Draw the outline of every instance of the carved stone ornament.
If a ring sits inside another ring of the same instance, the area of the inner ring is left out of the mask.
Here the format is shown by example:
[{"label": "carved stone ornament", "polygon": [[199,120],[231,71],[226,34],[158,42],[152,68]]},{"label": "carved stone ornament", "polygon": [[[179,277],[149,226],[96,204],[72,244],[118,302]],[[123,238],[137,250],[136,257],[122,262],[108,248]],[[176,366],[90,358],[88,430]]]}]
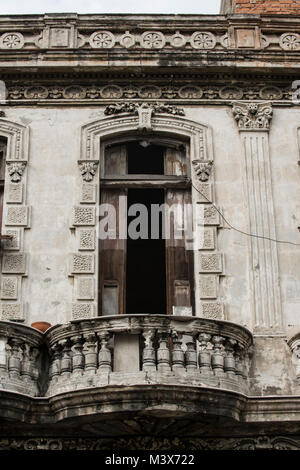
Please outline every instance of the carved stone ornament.
[{"label": "carved stone ornament", "polygon": [[139,110],[143,109],[143,110],[151,108],[153,114],[168,114],[184,116],[185,114],[184,110],[173,105],[160,103],[150,104],[122,103],[116,103],[106,107],[104,113],[106,115],[115,115],[123,113],[135,114],[139,114]]},{"label": "carved stone ornament", "polygon": [[195,160],[192,162],[194,169],[194,170],[199,180],[202,182],[208,181],[210,177],[213,165],[213,161],[206,161],[204,162],[199,160]]},{"label": "carved stone ornament", "polygon": [[90,36],[90,37],[89,41],[92,48],[96,48],[107,49],[113,48],[115,44],[115,38],[113,34],[111,32],[107,31],[99,31],[94,33]]},{"label": "carved stone ornament", "polygon": [[17,162],[19,163],[7,163],[8,169],[8,173],[10,177],[11,181],[16,183],[22,180],[22,176],[26,167],[26,163],[22,162]]},{"label": "carved stone ornament", "polygon": [[0,39],[0,48],[3,49],[21,49],[24,45],[24,38],[22,34],[17,32],[7,32],[2,35]]},{"label": "carved stone ornament", "polygon": [[198,49],[212,49],[215,47],[216,43],[216,38],[212,33],[208,32],[194,32],[191,38],[191,44],[193,48]]},{"label": "carved stone ornament", "polygon": [[83,162],[79,164],[79,167],[83,180],[87,182],[91,182],[93,179],[95,175],[97,170],[98,162]]},{"label": "carved stone ornament", "polygon": [[141,39],[141,46],[147,49],[160,49],[164,47],[166,42],[165,39],[164,35],[160,32],[156,31],[147,31],[142,34]]},{"label": "carved stone ornament", "polygon": [[279,43],[281,48],[288,51],[293,50],[300,50],[300,35],[297,33],[284,33],[280,38]]},{"label": "carved stone ornament", "polygon": [[272,107],[270,103],[265,104],[247,103],[237,103],[233,105],[233,114],[239,128],[239,129],[250,130],[269,130],[273,114]]}]

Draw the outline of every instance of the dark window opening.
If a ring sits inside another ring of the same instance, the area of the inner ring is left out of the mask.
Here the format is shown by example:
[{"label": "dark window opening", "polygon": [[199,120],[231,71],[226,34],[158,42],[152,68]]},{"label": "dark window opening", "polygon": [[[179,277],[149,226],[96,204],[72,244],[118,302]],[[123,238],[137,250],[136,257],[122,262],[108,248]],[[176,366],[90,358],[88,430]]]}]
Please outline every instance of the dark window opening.
[{"label": "dark window opening", "polygon": [[140,142],[134,142],[127,144],[128,174],[141,174],[164,175],[164,154],[165,150],[164,147],[156,145],[148,144],[147,141],[142,141]]},{"label": "dark window opening", "polygon": [[[164,189],[128,189],[128,208],[133,204],[143,204],[147,207],[148,215],[148,239],[140,239],[134,240],[128,237],[127,242],[126,285],[126,312],[135,314],[142,313],[166,314],[166,264],[165,241],[162,237],[162,214],[160,221],[160,232],[159,239],[151,240],[151,204],[158,204],[160,205],[164,203]],[[128,217],[128,226],[135,217]]]}]

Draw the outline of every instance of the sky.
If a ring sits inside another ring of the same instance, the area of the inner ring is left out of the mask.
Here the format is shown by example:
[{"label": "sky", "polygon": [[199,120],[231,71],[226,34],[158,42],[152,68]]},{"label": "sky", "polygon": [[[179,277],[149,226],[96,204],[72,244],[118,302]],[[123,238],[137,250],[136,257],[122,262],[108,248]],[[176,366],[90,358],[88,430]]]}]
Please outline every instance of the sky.
[{"label": "sky", "polygon": [[0,0],[0,15],[19,14],[32,14],[69,12],[82,13],[162,13],[204,14],[219,14],[221,0],[154,0],[141,2],[141,0],[8,0]]}]

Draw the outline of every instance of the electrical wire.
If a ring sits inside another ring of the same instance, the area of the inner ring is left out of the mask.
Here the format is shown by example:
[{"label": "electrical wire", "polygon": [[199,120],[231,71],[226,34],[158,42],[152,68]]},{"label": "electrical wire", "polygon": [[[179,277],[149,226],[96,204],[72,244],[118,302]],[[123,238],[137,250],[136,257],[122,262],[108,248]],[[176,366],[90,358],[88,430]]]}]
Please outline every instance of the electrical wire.
[{"label": "electrical wire", "polygon": [[229,222],[228,221],[215,204],[211,201],[192,183],[192,187],[204,198],[206,199],[208,203],[212,204],[212,205],[216,210],[229,227],[235,231],[249,237],[271,241],[276,243],[293,245],[294,246],[300,246],[300,244],[288,241],[284,241],[275,239],[269,237],[248,233],[239,229],[235,227]]}]

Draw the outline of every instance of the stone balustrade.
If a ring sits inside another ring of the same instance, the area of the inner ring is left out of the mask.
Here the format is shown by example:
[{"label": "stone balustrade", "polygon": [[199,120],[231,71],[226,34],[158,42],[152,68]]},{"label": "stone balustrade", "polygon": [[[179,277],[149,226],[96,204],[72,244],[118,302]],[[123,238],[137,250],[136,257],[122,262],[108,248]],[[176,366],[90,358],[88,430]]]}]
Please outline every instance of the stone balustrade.
[{"label": "stone balustrade", "polygon": [[249,348],[252,343],[251,333],[243,327],[227,322],[191,317],[181,317],[158,315],[119,315],[121,316],[101,317],[90,320],[73,321],[67,325],[52,327],[46,334],[51,360],[50,366],[48,395],[90,387],[101,387],[107,385],[129,385],[156,384],[187,385],[203,387],[213,387],[247,393],[248,386]]},{"label": "stone balustrade", "polygon": [[45,371],[43,367],[43,335],[32,328],[9,322],[0,322],[0,389],[2,389],[32,396],[41,396],[43,386],[43,382],[42,378]]},{"label": "stone balustrade", "polygon": [[118,316],[102,317],[89,320],[77,320],[64,325],[58,325],[51,328],[44,334],[29,327],[11,322],[0,322],[0,389],[32,396],[53,396],[59,393],[89,388],[104,387],[108,385],[147,385],[154,384],[177,385],[189,385],[199,387],[211,387],[247,393],[248,388],[249,348],[252,343],[251,333],[243,327],[227,322],[191,317],[181,317],[158,315],[122,315]]}]

